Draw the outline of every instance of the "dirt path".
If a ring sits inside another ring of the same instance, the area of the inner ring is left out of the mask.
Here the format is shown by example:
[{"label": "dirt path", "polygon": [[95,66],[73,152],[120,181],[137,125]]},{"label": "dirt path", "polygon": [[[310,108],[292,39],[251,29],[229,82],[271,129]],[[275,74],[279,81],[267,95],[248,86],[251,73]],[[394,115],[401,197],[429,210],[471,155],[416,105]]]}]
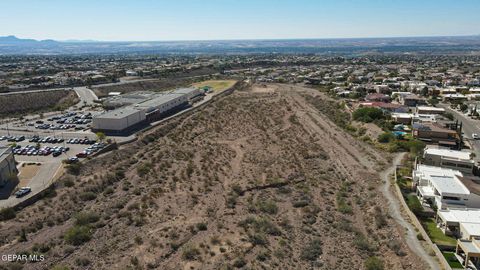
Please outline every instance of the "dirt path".
[{"label": "dirt path", "polygon": [[410,249],[426,262],[427,262],[431,269],[442,269],[440,265],[436,262],[434,258],[429,255],[425,250],[422,245],[417,238],[415,228],[405,219],[401,213],[401,207],[396,197],[390,190],[390,177],[395,170],[396,166],[400,164],[405,154],[406,153],[402,153],[395,156],[392,165],[381,173],[381,178],[384,183],[382,190],[383,195],[387,198],[389,206],[389,210],[390,214],[398,224],[400,224],[406,231],[406,241]]}]

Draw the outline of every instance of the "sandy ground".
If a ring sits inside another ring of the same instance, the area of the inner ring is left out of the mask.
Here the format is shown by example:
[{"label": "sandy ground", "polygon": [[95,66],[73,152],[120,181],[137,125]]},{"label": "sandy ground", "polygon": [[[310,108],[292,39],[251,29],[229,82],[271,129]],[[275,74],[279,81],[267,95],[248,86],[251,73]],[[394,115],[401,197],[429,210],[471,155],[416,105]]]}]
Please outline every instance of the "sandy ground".
[{"label": "sandy ground", "polygon": [[24,164],[26,165],[20,167],[18,176],[19,178],[19,185],[17,185],[21,187],[25,186],[29,186],[28,185],[33,177],[37,174],[40,169],[41,166],[34,164]]}]

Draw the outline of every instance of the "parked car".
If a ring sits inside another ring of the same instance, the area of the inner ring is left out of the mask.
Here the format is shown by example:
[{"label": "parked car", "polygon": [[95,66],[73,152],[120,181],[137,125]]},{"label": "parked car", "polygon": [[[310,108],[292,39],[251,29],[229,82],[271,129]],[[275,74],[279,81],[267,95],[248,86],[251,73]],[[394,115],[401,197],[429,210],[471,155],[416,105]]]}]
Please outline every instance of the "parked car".
[{"label": "parked car", "polygon": [[16,193],[15,191],[15,196],[18,198],[22,197],[26,195],[31,192],[31,188],[29,187],[24,187],[20,188]]},{"label": "parked car", "polygon": [[85,152],[81,152],[77,154],[76,157],[80,158],[84,158],[87,157],[87,153]]},{"label": "parked car", "polygon": [[473,133],[472,136],[473,139],[476,140],[480,139],[480,137],[477,133]]},{"label": "parked car", "polygon": [[77,157],[72,157],[68,159],[67,159],[66,163],[69,164],[70,164],[74,163],[79,162],[79,158]]}]

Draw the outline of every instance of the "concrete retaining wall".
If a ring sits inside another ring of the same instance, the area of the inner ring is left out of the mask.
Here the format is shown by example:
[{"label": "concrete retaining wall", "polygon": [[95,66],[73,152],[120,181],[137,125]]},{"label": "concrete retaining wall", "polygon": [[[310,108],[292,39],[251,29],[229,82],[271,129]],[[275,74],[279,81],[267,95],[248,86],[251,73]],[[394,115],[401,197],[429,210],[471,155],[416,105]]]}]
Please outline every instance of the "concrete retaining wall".
[{"label": "concrete retaining wall", "polygon": [[435,254],[435,255],[442,266],[444,270],[453,270],[448,263],[440,250],[437,245],[433,243],[425,230],[418,219],[415,215],[410,209],[405,201],[400,188],[397,183],[397,169],[395,169],[394,178],[395,182],[394,184],[395,188],[395,192],[404,210],[407,214],[410,220],[410,223],[414,225],[430,247],[431,247]]}]

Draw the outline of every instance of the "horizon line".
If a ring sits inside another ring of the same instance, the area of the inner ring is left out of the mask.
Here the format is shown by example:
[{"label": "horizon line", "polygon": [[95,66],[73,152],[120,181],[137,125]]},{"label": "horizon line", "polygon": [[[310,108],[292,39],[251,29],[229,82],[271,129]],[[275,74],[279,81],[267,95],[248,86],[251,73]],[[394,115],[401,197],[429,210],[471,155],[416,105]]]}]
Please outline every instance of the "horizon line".
[{"label": "horizon line", "polygon": [[155,40],[106,40],[84,39],[77,39],[73,38],[67,39],[56,39],[52,38],[42,39],[38,39],[26,37],[21,37],[14,35],[10,35],[0,36],[1,37],[14,37],[21,40],[24,39],[29,39],[34,40],[39,42],[44,41],[54,41],[64,43],[114,43],[137,42],[153,43],[154,42],[194,42],[229,41],[278,41],[301,40],[344,40],[367,39],[384,39],[407,38],[439,38],[480,37],[480,34],[469,34],[465,35],[423,35],[401,36],[384,36],[356,37],[335,37],[295,38],[243,38],[235,39],[237,38],[228,39],[189,39]]}]

